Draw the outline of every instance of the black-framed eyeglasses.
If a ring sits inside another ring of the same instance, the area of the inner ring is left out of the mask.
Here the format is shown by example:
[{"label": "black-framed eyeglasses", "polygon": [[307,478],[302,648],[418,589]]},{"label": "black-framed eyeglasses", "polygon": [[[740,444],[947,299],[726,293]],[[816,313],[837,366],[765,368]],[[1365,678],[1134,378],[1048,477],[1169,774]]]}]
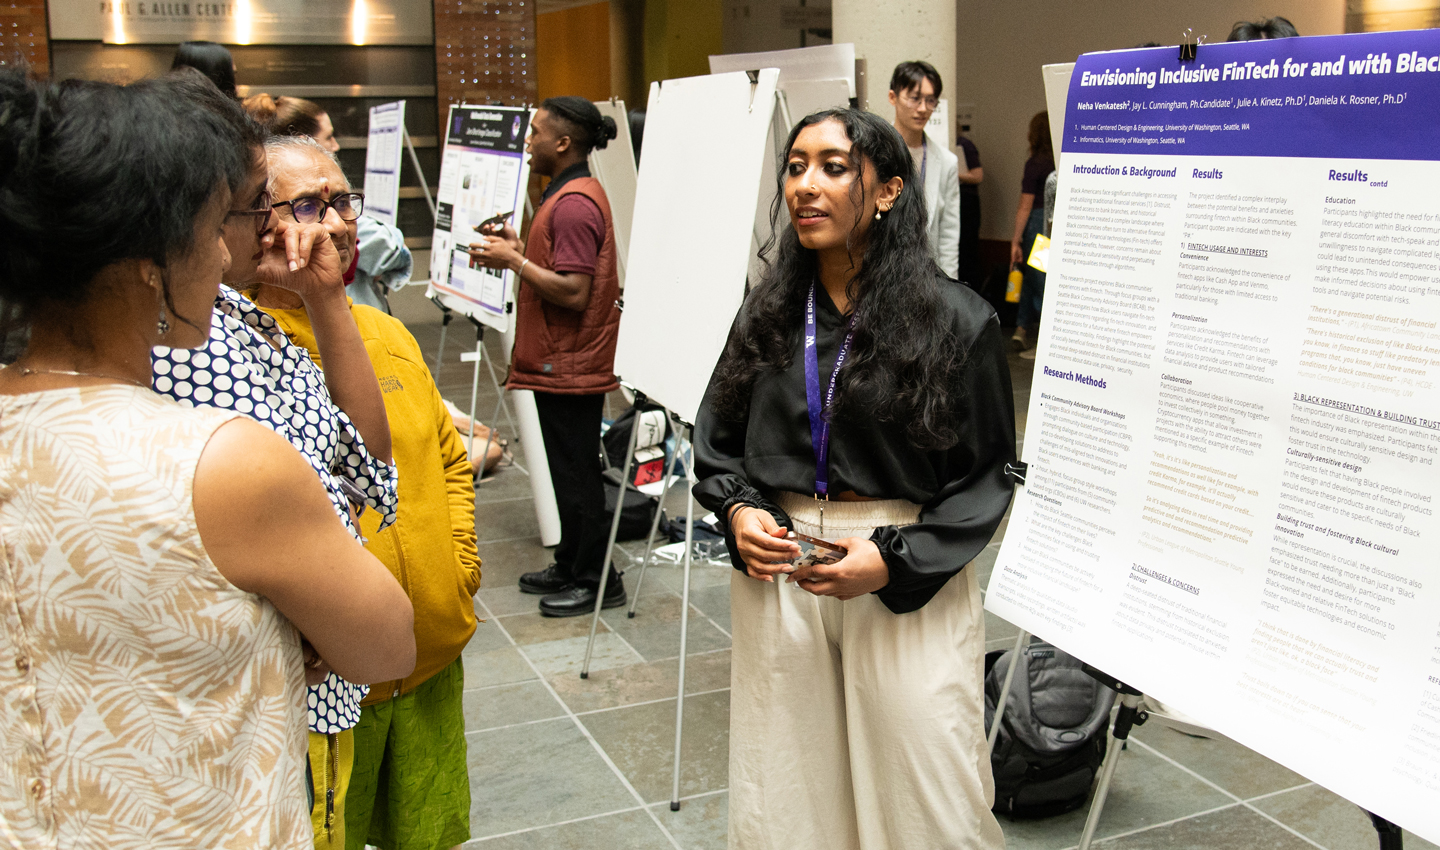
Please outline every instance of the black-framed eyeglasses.
[{"label": "black-framed eyeglasses", "polygon": [[317,197],[304,197],[270,204],[275,209],[288,208],[288,212],[280,212],[292,220],[302,224],[317,223],[323,221],[328,209],[334,209],[344,222],[356,221],[363,211],[364,194],[352,192],[339,195],[327,202]]},{"label": "black-framed eyeglasses", "polygon": [[257,235],[264,233],[272,210],[271,196],[267,190],[262,190],[257,199],[255,208],[246,210],[231,210],[227,212],[227,218],[234,216],[249,216],[254,218]]}]

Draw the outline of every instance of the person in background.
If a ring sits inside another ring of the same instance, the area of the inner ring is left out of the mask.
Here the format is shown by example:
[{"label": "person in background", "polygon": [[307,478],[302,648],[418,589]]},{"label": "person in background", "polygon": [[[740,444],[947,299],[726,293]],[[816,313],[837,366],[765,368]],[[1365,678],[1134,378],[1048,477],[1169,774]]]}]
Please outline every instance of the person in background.
[{"label": "person in background", "polygon": [[[472,262],[491,268],[509,269],[517,273],[515,344],[507,387],[534,391],[561,524],[561,539],[555,550],[555,563],[543,570],[524,574],[518,582],[522,592],[543,595],[538,608],[548,616],[576,616],[590,612],[596,603],[609,530],[597,444],[605,394],[619,387],[613,369],[619,325],[617,255],[611,211],[603,187],[589,173],[586,156],[619,134],[614,121],[581,96],[547,98],[536,112],[526,142],[532,173],[551,178],[531,223],[526,246],[508,224],[471,246]],[[607,609],[627,604],[623,581],[611,570],[603,603]]]},{"label": "person in background", "polygon": [[[331,844],[361,850],[368,844],[386,850],[442,850],[469,840],[470,793],[462,700],[464,677],[460,653],[477,627],[473,599],[481,578],[474,523],[474,493],[466,450],[415,340],[401,322],[373,308],[351,302],[350,310],[383,391],[399,480],[397,522],[381,531],[373,513],[360,519],[368,550],[388,567],[415,606],[416,668],[407,678],[372,686],[353,732],[354,764],[337,816],[344,820],[344,838]],[[353,192],[334,157],[307,136],[275,136],[267,141],[271,193],[278,200],[277,245],[293,226],[319,225],[343,257],[356,252],[356,223],[363,199]],[[289,338],[325,369],[305,300],[295,292],[263,282],[253,292],[256,303],[276,321]]]},{"label": "person in background", "polygon": [[1043,196],[1046,178],[1055,169],[1048,112],[1041,112],[1032,117],[1027,132],[1029,155],[1025,163],[1010,252],[1011,266],[1022,270],[1022,285],[1013,343],[1023,354],[1034,346],[1041,317],[1045,279],[1045,274],[1028,265],[1027,261],[1037,234],[1044,232],[1044,215]]},{"label": "person in background", "polygon": [[412,608],[394,579],[346,532],[302,455],[272,431],[233,411],[185,407],[151,392],[151,347],[160,343],[198,365],[212,344],[213,303],[232,258],[227,233],[253,161],[233,123],[196,103],[226,99],[206,81],[166,78],[123,87],[94,82],[32,83],[16,72],[2,72],[0,90],[0,293],[33,328],[27,350],[0,374],[0,590],[10,614],[0,626],[0,650],[7,660],[0,678],[0,732],[5,762],[0,772],[0,830],[7,846],[141,848],[241,846],[304,850],[313,840],[306,810],[304,641],[331,668],[360,683],[402,676],[414,666]]},{"label": "person in background", "polygon": [[[360,537],[357,513],[368,507],[378,512],[381,528],[396,521],[396,472],[391,460],[391,435],[382,392],[345,299],[341,274],[347,260],[319,224],[289,227],[276,244],[276,212],[267,188],[268,170],[263,145],[267,133],[233,102],[207,85],[193,100],[193,108],[210,110],[234,126],[249,150],[248,171],[224,225],[224,237],[233,259],[215,299],[209,343],[198,353],[156,346],[152,355],[152,384],[157,391],[189,406],[221,408],[249,415],[287,439],[303,455],[326,490],[336,514],[355,538]],[[314,836],[322,848],[343,824],[335,815],[341,766],[348,770],[352,727],[358,722],[367,688],[331,673],[309,690],[308,699],[312,771],[315,785]],[[295,291],[307,304],[328,369],[322,374],[304,350],[293,345],[271,317],[235,290],[253,287],[260,278]]]},{"label": "person in background", "polygon": [[888,99],[895,111],[894,127],[905,141],[914,162],[915,177],[914,184],[923,191],[926,206],[928,243],[932,255],[942,271],[953,280],[958,276],[958,252],[961,224],[958,158],[942,144],[937,144],[928,138],[925,128],[938,105],[943,82],[934,66],[922,61],[910,61],[897,64],[892,74]]},{"label": "person in background", "polygon": [[236,69],[231,53],[222,45],[207,41],[188,41],[180,44],[171,65],[171,71],[184,67],[191,67],[202,73],[223,93],[238,99],[236,84]]},{"label": "person in background", "polygon": [[327,113],[312,101],[303,98],[286,96],[275,98],[264,92],[246,98],[243,105],[246,111],[272,134],[284,136],[304,135],[312,138],[329,152],[336,153],[341,149],[335,136],[333,123]]},{"label": "person in background", "polygon": [[1284,17],[1277,16],[1267,19],[1263,19],[1257,22],[1237,22],[1225,41],[1230,42],[1298,37],[1299,33],[1291,22]]},{"label": "person in background", "polygon": [[413,256],[404,242],[404,235],[398,228],[364,214],[355,223],[357,231],[357,257],[354,277],[345,290],[355,303],[371,307],[387,314],[391,313],[387,295],[409,284],[413,271]]},{"label": "person in background", "polygon": [[[731,558],[732,666],[729,847],[747,850],[856,850],[860,848],[986,850],[1002,847],[983,725],[984,618],[976,571],[965,567],[988,545],[1012,498],[1003,468],[1015,457],[1014,398],[995,311],[970,288],[951,285],[925,253],[926,215],[903,140],[883,120],[863,110],[841,109],[808,115],[790,133],[779,192],[790,218],[761,282],[745,299],[712,376],[695,424],[696,499],[723,519]],[[793,563],[801,550],[786,532],[792,530],[835,542],[845,553],[835,564]]]},{"label": "person in background", "polygon": [[978,187],[983,181],[983,170],[977,148],[967,134],[969,130],[969,125],[957,126],[956,142],[963,155],[963,162],[959,162],[960,200],[960,233],[958,257],[958,278],[977,290],[982,284],[984,274],[980,258],[979,233],[981,218],[980,196]]}]

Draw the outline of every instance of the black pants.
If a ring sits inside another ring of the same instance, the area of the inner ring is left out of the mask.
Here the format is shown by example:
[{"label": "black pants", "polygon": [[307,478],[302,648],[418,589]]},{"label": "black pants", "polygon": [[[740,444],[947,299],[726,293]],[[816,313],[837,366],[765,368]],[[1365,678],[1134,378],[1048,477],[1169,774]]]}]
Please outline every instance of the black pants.
[{"label": "black pants", "polygon": [[[599,447],[604,395],[563,395],[534,392],[538,414],[561,524],[561,539],[555,550],[556,565],[578,583],[598,588],[608,538],[608,531]],[[611,582],[618,580],[612,570]]]}]

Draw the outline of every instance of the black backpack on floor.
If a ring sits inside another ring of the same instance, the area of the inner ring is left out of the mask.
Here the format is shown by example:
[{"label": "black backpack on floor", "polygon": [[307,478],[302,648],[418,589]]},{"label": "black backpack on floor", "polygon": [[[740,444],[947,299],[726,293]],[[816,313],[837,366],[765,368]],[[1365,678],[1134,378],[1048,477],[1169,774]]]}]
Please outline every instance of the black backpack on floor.
[{"label": "black backpack on floor", "polygon": [[[616,541],[642,540],[648,537],[656,510],[660,510],[659,498],[644,494],[632,484],[625,487],[623,505]],[[607,534],[612,521],[616,504],[621,492],[619,468],[611,468],[602,473],[605,498],[605,521]]]},{"label": "black backpack on floor", "polygon": [[[995,786],[994,812],[1014,818],[1044,818],[1083,807],[1105,755],[1109,718],[1116,694],[1081,670],[1082,662],[1050,644],[1033,642],[1020,656],[991,760]],[[1014,650],[988,652],[986,659],[985,696],[985,727],[988,732]]]}]

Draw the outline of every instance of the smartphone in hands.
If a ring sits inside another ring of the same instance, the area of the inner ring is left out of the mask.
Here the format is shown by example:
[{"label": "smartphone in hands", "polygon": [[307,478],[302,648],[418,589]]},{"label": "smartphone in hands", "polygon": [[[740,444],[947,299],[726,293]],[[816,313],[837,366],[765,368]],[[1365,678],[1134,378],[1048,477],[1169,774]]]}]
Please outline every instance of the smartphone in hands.
[{"label": "smartphone in hands", "polygon": [[800,546],[801,554],[793,563],[796,568],[821,564],[829,564],[838,562],[848,554],[847,550],[831,541],[792,531],[786,537]]},{"label": "smartphone in hands", "polygon": [[472,228],[477,232],[487,235],[493,235],[503,229],[504,223],[514,214],[514,210],[506,212],[499,213],[483,221]]}]

